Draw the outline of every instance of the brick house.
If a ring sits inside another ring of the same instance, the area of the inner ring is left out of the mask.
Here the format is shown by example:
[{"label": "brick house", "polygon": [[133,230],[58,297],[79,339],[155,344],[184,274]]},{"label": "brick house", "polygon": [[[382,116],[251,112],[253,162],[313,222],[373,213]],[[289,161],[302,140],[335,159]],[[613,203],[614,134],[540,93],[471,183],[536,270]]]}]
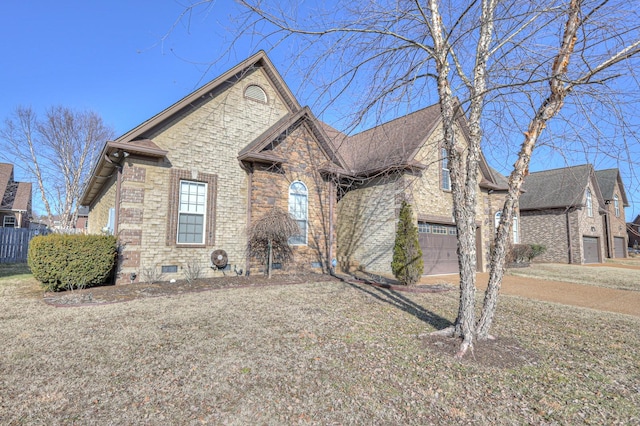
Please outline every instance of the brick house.
[{"label": "brick house", "polygon": [[626,224],[628,241],[628,247],[636,249],[640,248],[640,215],[638,215],[633,221]]},{"label": "brick house", "polygon": [[116,283],[136,282],[151,268],[163,273],[163,279],[183,278],[183,267],[199,266],[205,276],[222,275],[212,264],[211,255],[214,250],[224,250],[228,258],[227,268],[258,272],[245,254],[248,226],[274,205],[288,210],[300,224],[301,233],[293,239],[294,261],[292,268],[324,271],[335,254],[335,199],[334,174],[343,170],[344,164],[321,125],[308,109],[301,107],[264,52],[259,52],[207,84],[115,140],[106,143],[81,201],[82,205],[89,206],[88,225],[90,233],[111,232],[118,236],[121,246]]},{"label": "brick house", "polygon": [[0,206],[0,226],[14,228],[28,228],[32,213],[32,184],[25,182],[16,182],[14,179],[14,170],[12,164],[4,163],[0,163],[0,194],[2,194],[2,198]]},{"label": "brick house", "polygon": [[[617,169],[596,172],[591,165],[582,165],[532,173],[528,175],[523,186],[524,192],[520,199],[521,225],[522,243],[543,244],[548,251],[535,260],[543,262],[571,263],[578,264],[603,262],[606,257],[626,257],[626,242],[623,206],[627,204],[625,192]],[[603,186],[606,192],[606,198],[603,192]]]},{"label": "brick house", "polygon": [[616,167],[611,169],[599,170],[595,172],[599,186],[605,202],[604,228],[605,232],[604,236],[605,242],[605,256],[608,258],[622,258],[627,257],[627,250],[628,240],[624,207],[628,207],[629,204],[619,170]]},{"label": "brick house", "polygon": [[[443,135],[440,107],[436,104],[349,137],[330,128],[327,132],[333,139],[353,178],[342,180],[343,193],[338,204],[338,258],[343,268],[362,267],[371,272],[390,274],[396,228],[401,203],[404,199],[411,204],[419,231],[419,239],[424,259],[424,274],[457,273],[458,267],[456,228],[453,216],[453,202],[445,152],[442,145]],[[478,271],[486,271],[490,246],[494,236],[496,214],[501,211],[507,188],[506,178],[490,168],[482,155],[480,163],[476,230]],[[468,132],[465,119],[462,115],[457,121],[456,134],[458,140],[468,142]],[[513,239],[519,241],[518,212],[515,213]]]}]

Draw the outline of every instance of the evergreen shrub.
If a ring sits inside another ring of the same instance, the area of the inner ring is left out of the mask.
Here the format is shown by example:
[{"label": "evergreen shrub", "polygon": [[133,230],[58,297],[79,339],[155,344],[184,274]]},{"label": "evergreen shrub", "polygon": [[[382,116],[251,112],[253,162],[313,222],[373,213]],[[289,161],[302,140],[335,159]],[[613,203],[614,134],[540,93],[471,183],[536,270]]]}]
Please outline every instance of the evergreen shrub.
[{"label": "evergreen shrub", "polygon": [[421,249],[419,245],[417,225],[414,222],[411,206],[405,201],[403,201],[399,216],[393,253],[392,265],[392,271],[395,277],[401,282],[406,285],[413,285],[417,283],[422,275],[424,266]]},{"label": "evergreen shrub", "polygon": [[117,241],[114,236],[94,235],[78,235],[50,234],[50,235],[34,237],[30,242],[28,254],[28,264],[35,278],[40,281],[43,290],[50,291],[70,290],[104,284],[110,277],[116,263],[117,249]]}]

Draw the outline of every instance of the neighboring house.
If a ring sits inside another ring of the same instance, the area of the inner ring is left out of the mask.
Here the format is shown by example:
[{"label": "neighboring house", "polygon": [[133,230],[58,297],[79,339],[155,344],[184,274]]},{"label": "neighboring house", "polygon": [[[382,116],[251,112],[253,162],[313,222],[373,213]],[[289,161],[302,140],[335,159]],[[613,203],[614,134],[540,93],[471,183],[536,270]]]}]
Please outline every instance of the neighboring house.
[{"label": "neighboring house", "polygon": [[0,194],[2,194],[2,199],[0,205],[0,226],[7,228],[28,228],[32,212],[32,184],[24,182],[15,182],[14,177],[13,164],[0,163]]},{"label": "neighboring house", "polygon": [[[396,228],[401,203],[404,199],[411,204],[419,232],[419,239],[424,261],[424,275],[458,273],[457,238],[453,215],[453,203],[446,151],[443,146],[443,134],[440,107],[436,104],[349,137],[342,135],[334,129],[327,129],[352,175],[341,180],[343,194],[338,204],[338,258],[343,268],[363,268],[372,272],[390,275]],[[506,179],[490,168],[481,156],[477,193],[476,225],[477,251],[477,267],[479,271],[486,271],[490,246],[494,236],[496,214],[502,209],[507,187]],[[468,141],[468,132],[465,119],[462,115],[457,121],[456,138],[461,141],[460,150]],[[519,240],[518,215],[516,210],[514,238]]]},{"label": "neighboring house", "polygon": [[41,225],[55,232],[72,233],[86,233],[88,228],[88,218],[89,208],[86,206],[80,206],[78,209],[75,221],[71,220],[71,226],[67,227],[62,226],[62,215],[52,215],[50,219],[49,216],[43,216],[40,220]]},{"label": "neighboring house", "polygon": [[628,240],[628,247],[636,249],[640,249],[640,214],[634,220],[634,221],[626,224]]},{"label": "neighboring house", "polygon": [[619,170],[616,168],[611,169],[595,171],[597,179],[605,204],[604,226],[605,252],[606,257],[611,258],[622,258],[627,257],[627,250],[628,240],[624,207],[628,207],[629,204]]},{"label": "neighboring house", "polygon": [[76,220],[74,225],[74,229],[84,232],[88,229],[88,220],[89,208],[86,206],[81,206],[78,208]]},{"label": "neighboring house", "polygon": [[291,239],[295,258],[292,268],[326,270],[335,254],[335,174],[344,172],[344,165],[321,125],[307,108],[301,107],[264,52],[259,52],[204,86],[115,140],[106,143],[81,200],[89,209],[89,233],[114,233],[121,243],[117,283],[136,281],[151,270],[163,273],[164,279],[183,277],[184,268],[201,268],[203,276],[218,275],[210,259],[214,250],[224,250],[233,269],[256,272],[258,267],[246,256],[248,226],[274,206],[288,210],[299,224],[300,234]]},{"label": "neighboring house", "polygon": [[[523,187],[524,192],[520,198],[519,204],[521,216],[521,238],[523,243],[544,245],[547,250],[536,261],[580,264],[602,262],[609,252],[608,234],[612,239],[620,235],[617,225],[613,231],[608,229],[612,219],[607,217],[609,209],[603,196],[597,175],[591,164],[531,173],[526,177]],[[618,195],[620,211],[626,200],[619,176],[609,182],[609,171],[603,171],[602,180],[607,185],[607,195],[613,198]]]}]

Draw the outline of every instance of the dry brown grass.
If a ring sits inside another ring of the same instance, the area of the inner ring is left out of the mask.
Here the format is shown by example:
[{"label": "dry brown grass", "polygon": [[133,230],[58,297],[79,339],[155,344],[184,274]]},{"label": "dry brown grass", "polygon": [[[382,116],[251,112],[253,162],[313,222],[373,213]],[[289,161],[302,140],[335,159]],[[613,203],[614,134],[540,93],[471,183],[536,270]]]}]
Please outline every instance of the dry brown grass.
[{"label": "dry brown grass", "polygon": [[526,268],[517,268],[509,269],[507,273],[511,275],[554,281],[559,281],[610,288],[636,291],[640,291],[640,269],[628,269],[612,266],[593,266],[558,264],[532,264]]},{"label": "dry brown grass", "polygon": [[221,290],[90,307],[57,308],[44,304],[36,284],[27,276],[0,278],[0,424],[419,424],[640,424],[640,403],[640,318],[506,297],[502,297],[494,332],[503,337],[504,348],[515,347],[525,355],[518,364],[497,366],[477,361],[472,354],[461,364],[435,342],[420,340],[415,335],[447,325],[454,317],[458,299],[455,292],[432,294],[401,293],[338,282]]}]

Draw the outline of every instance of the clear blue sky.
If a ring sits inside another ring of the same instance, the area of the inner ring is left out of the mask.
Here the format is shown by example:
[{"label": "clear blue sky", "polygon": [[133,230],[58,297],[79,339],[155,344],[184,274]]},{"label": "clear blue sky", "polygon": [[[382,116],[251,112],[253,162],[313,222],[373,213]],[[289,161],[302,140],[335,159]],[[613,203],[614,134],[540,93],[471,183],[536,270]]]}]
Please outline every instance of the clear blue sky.
[{"label": "clear blue sky", "polygon": [[[189,19],[183,19],[174,27],[176,21],[184,10],[186,2],[167,0],[115,0],[109,1],[23,0],[3,2],[0,8],[0,34],[3,62],[0,67],[0,120],[6,119],[18,105],[31,106],[40,114],[49,106],[60,105],[80,110],[90,109],[98,113],[120,135],[144,121],[255,52],[257,48],[267,48],[250,39],[239,43],[230,51],[232,32],[227,30],[235,24],[228,19],[238,11],[232,0],[218,0],[213,10],[201,8]],[[294,93],[300,94],[299,80],[285,58],[293,46],[284,44],[268,54]],[[640,204],[637,182],[627,182],[627,192],[633,205],[627,209],[627,219],[632,220],[640,211]],[[532,171],[562,166],[533,162]],[[298,96],[301,104],[313,104],[314,100]],[[498,168],[511,165],[492,164]]]},{"label": "clear blue sky", "polygon": [[4,2],[0,8],[0,36],[3,48],[3,63],[0,67],[0,117],[6,118],[17,105],[32,106],[38,113],[53,105],[61,105],[79,109],[92,109],[98,113],[121,134],[182,97],[253,52],[232,52],[227,62],[221,61],[209,68],[211,60],[217,59],[230,43],[225,38],[226,17],[201,12],[192,18],[188,28],[182,23],[171,30],[173,24],[185,8],[182,4],[171,0],[154,1],[150,0],[72,1],[25,0]]}]

